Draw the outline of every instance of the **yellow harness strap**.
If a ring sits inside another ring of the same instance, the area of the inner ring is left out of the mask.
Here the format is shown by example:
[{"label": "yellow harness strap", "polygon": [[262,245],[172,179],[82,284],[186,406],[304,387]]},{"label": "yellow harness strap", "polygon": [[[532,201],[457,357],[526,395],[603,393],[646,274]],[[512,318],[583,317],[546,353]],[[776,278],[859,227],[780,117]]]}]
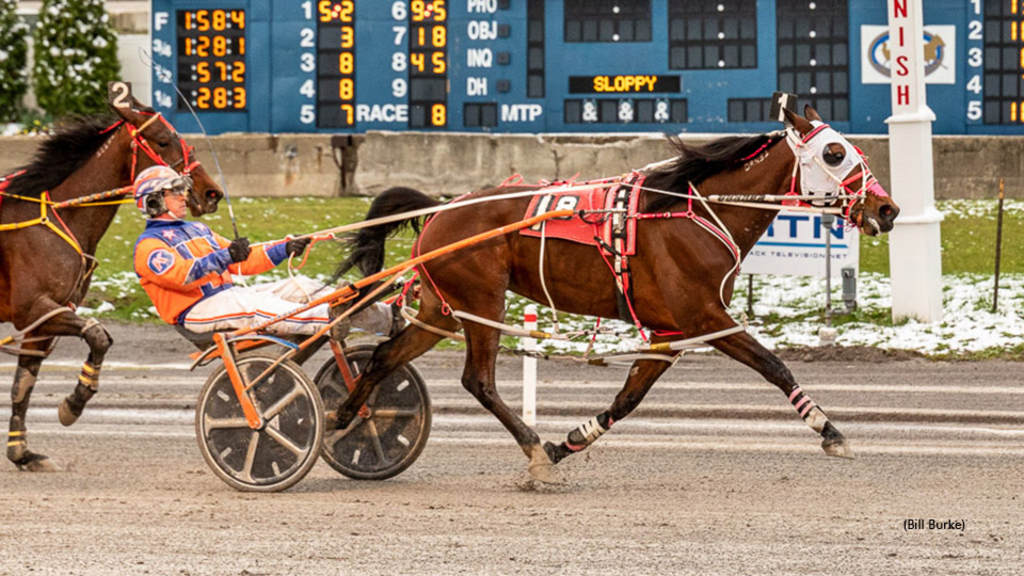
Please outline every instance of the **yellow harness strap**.
[{"label": "yellow harness strap", "polygon": [[0,225],[0,232],[22,229],[37,225],[44,225],[74,248],[79,255],[83,255],[83,252],[78,242],[72,237],[67,234],[51,221],[48,215],[47,206],[52,203],[49,197],[49,192],[45,191],[39,201],[40,207],[40,217],[35,219],[21,222]]}]

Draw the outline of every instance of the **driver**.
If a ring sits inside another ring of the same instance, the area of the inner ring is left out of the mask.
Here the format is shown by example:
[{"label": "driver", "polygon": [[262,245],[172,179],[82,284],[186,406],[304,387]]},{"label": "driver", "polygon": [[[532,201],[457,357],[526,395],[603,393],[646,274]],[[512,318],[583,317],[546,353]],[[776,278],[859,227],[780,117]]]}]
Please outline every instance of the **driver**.
[{"label": "driver", "polygon": [[[250,287],[235,286],[231,274],[251,275],[267,272],[291,256],[302,255],[311,241],[307,237],[250,246],[249,239],[242,237],[230,242],[202,223],[183,220],[187,209],[186,196],[191,187],[191,179],[165,166],[154,166],[141,172],[134,182],[134,196],[137,206],[148,219],[145,229],[136,242],[134,253],[134,267],[142,285],[163,320],[194,333],[229,331],[252,327],[279,315],[288,313],[315,298],[329,293],[334,289],[302,275]],[[272,325],[267,329],[270,333],[312,335],[340,313],[347,303],[330,310],[323,304]],[[376,303],[350,317],[352,327],[392,337],[403,326],[399,316],[386,304]],[[343,338],[347,329],[343,320],[331,334],[337,339]]]}]

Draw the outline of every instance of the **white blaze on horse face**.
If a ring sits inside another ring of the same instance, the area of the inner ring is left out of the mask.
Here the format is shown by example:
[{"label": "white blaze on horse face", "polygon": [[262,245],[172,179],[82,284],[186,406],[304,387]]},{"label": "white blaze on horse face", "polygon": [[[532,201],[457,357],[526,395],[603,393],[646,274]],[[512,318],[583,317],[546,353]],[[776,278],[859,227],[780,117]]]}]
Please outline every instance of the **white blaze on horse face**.
[{"label": "white blaze on horse face", "polygon": [[[862,157],[846,139],[831,127],[824,126],[808,140],[803,142],[798,148],[791,138],[786,139],[799,161],[802,194],[822,197],[812,203],[824,206],[841,193],[843,180],[858,166],[863,162]],[[838,144],[844,148],[844,159],[836,166],[829,165],[824,159],[831,146]],[[821,121],[810,122],[816,129],[824,125]]]}]

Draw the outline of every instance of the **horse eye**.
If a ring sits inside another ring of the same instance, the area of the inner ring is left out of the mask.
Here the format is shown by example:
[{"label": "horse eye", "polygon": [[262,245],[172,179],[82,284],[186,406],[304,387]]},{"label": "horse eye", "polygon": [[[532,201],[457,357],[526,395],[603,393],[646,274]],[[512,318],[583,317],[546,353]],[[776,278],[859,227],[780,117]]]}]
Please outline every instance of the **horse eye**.
[{"label": "horse eye", "polygon": [[826,150],[823,155],[825,162],[831,166],[836,166],[840,165],[845,157],[845,154],[842,152],[833,152],[830,150]]},{"label": "horse eye", "polygon": [[168,148],[170,145],[170,141],[164,141],[162,142],[158,142],[157,144],[162,148]]}]

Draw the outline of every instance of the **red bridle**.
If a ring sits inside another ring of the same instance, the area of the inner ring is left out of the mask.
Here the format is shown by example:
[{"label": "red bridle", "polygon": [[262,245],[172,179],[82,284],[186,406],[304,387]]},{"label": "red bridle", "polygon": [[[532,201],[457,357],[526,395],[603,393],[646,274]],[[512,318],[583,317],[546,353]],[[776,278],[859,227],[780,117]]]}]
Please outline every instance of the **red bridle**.
[{"label": "red bridle", "polygon": [[[184,167],[177,172],[187,177],[202,164],[194,158],[194,149],[185,142],[184,138],[180,137],[172,125],[163,118],[161,113],[138,112],[152,117],[137,128],[129,122],[121,120],[102,131],[101,134],[115,130],[126,124],[129,130],[129,135],[132,140],[132,146],[131,182],[135,179],[138,161],[138,154],[140,150],[148,156],[157,165],[167,166],[176,170],[179,165]],[[142,133],[149,125],[158,120],[178,139],[182,150],[182,158],[173,165],[168,164],[151,146]]]}]

